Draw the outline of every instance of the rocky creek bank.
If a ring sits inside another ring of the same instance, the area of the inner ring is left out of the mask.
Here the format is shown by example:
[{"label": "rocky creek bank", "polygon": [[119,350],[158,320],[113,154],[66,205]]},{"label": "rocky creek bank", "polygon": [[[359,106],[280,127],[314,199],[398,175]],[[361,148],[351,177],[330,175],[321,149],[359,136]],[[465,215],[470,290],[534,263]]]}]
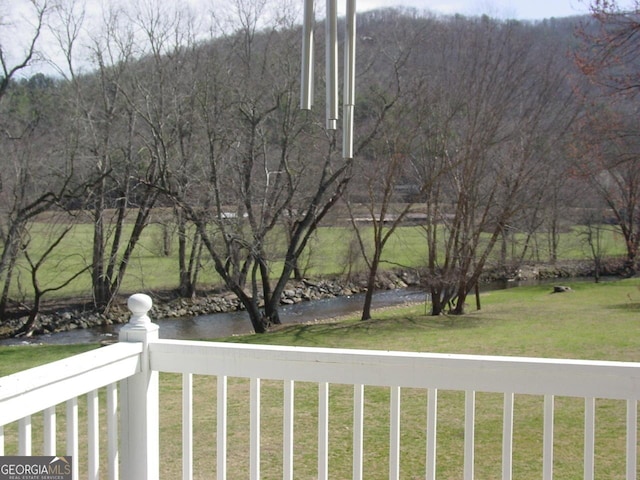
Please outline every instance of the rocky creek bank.
[{"label": "rocky creek bank", "polygon": [[[90,305],[66,305],[59,301],[56,306],[46,308],[39,314],[36,327],[32,332],[31,336],[60,332],[106,325],[126,323],[131,316],[126,306],[127,296],[122,296],[111,308],[108,313],[99,313],[92,309]],[[153,306],[149,315],[153,319],[191,317],[201,315],[232,312],[242,310],[243,306],[233,292],[216,290],[202,293],[193,299],[178,298],[171,292],[145,292],[153,298]],[[366,290],[364,278],[347,281],[336,279],[306,280],[289,282],[281,298],[281,305],[289,305],[309,301],[359,294]],[[419,285],[420,277],[416,272],[384,273],[378,280],[376,288],[386,290],[406,288]],[[4,321],[0,334],[0,338],[8,338],[10,331],[15,331],[28,320],[26,316]]]},{"label": "rocky creek bank", "polygon": [[[44,310],[39,316],[37,325],[32,335],[38,335],[128,322],[130,314],[126,307],[126,297],[122,296],[106,315],[93,311],[89,305],[74,305],[61,302]],[[154,305],[150,313],[151,319],[190,317],[201,315],[238,311],[244,308],[234,293],[226,291],[212,291],[203,293],[192,299],[177,298],[168,292],[148,292],[154,300]],[[366,291],[366,276],[349,279],[326,279],[293,281],[288,284],[281,298],[281,304],[286,305],[335,297],[355,295]],[[513,268],[489,269],[483,277],[482,282],[491,282],[509,280],[528,280],[593,276],[592,265],[588,262],[575,262],[552,265],[526,265]],[[404,270],[393,272],[384,272],[378,276],[376,288],[380,290],[402,289],[411,287],[426,288],[424,275],[414,270]],[[18,329],[27,320],[26,316],[3,321],[3,328],[0,332],[0,338],[5,338]],[[617,269],[612,267],[609,274],[614,274]]]}]

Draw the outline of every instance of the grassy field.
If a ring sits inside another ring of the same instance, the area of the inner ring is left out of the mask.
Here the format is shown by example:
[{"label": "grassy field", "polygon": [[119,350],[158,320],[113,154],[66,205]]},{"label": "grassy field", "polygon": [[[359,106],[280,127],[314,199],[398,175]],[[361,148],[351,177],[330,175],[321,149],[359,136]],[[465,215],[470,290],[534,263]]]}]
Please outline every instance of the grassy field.
[{"label": "grassy field", "polygon": [[[169,229],[172,248],[169,255],[163,254],[163,225],[152,222],[145,230],[129,264],[121,293],[170,289],[175,288],[178,282],[177,235]],[[306,276],[333,276],[365,270],[365,265],[356,245],[354,234],[350,227],[333,227],[320,227],[309,244],[299,263]],[[41,288],[55,287],[91,262],[92,226],[86,223],[78,223],[40,269],[39,277]],[[419,226],[406,226],[398,228],[388,243],[383,256],[382,268],[410,267],[420,267],[424,265],[427,251],[424,230]],[[589,255],[579,226],[561,234],[558,258],[565,260],[588,259]],[[31,238],[30,253],[35,260],[62,226],[56,226],[49,223],[35,223],[30,230]],[[63,290],[50,293],[47,298],[90,296],[90,273],[86,272]],[[13,285],[12,295],[16,298],[31,297],[29,273],[24,262],[18,270],[17,278]],[[530,256],[525,259],[545,263],[549,258],[546,235],[540,234],[534,238],[529,249]],[[609,231],[603,237],[603,251],[610,257],[624,254],[624,243],[619,235]],[[201,286],[220,285],[220,280],[205,252],[199,279]],[[510,257],[518,258],[524,241],[524,235],[515,235],[507,250]],[[283,243],[282,235],[275,231],[270,239],[270,250],[275,258],[283,258],[277,252]],[[274,272],[279,272],[282,266],[277,260],[270,265]],[[498,247],[493,254],[498,255]]]},{"label": "grassy field", "polygon": [[[552,295],[550,286],[519,288],[488,293],[483,296],[483,309],[461,317],[430,317],[424,315],[424,305],[378,310],[373,321],[363,322],[350,318],[320,324],[288,326],[266,335],[251,335],[226,339],[231,342],[519,356],[640,361],[640,279],[600,284],[572,283],[573,292]],[[542,478],[542,432],[543,398],[534,396],[516,396],[514,442],[514,478]],[[554,468],[555,478],[573,479],[582,477],[582,432],[584,405],[582,400],[560,397],[556,399]],[[625,406],[623,402],[597,400],[596,479],[624,479]],[[461,479],[463,459],[464,396],[462,392],[440,392],[438,424],[438,478]],[[389,390],[384,388],[368,387],[365,392],[365,479],[382,479],[388,476],[388,428]],[[478,392],[476,430],[476,478],[500,478],[502,396]],[[212,478],[215,471],[216,379],[197,375],[194,379],[196,421],[194,426],[196,478]],[[427,400],[425,391],[402,389],[402,479],[424,478],[425,448],[424,434]],[[296,385],[295,478],[315,479],[317,440],[317,385],[301,383]],[[161,373],[161,454],[163,459],[176,459],[162,462],[163,479],[179,478],[180,472],[181,376]],[[348,478],[351,471],[351,421],[352,387],[333,385],[331,389],[330,478]],[[262,478],[281,478],[282,410],[282,383],[264,380],[262,391]],[[229,379],[229,478],[248,478],[248,382],[243,379]],[[0,374],[5,374],[92,347],[4,347],[0,348]],[[8,455],[15,431],[8,427],[5,431]]]}]

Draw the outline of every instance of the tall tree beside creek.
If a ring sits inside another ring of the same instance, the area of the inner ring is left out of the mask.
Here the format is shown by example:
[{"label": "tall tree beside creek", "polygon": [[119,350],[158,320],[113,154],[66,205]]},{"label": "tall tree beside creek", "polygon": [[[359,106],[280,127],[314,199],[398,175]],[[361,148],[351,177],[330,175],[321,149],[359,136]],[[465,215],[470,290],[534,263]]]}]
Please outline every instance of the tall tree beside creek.
[{"label": "tall tree beside creek", "polygon": [[579,31],[583,43],[576,56],[577,64],[589,83],[583,90],[586,110],[577,135],[580,142],[578,154],[578,172],[585,175],[610,210],[626,244],[626,270],[631,275],[636,273],[640,246],[640,134],[638,123],[640,112],[640,4],[637,0],[623,5],[616,1],[593,0],[591,4],[592,21],[584,24]]},{"label": "tall tree beside creek", "polygon": [[[22,18],[8,16],[5,11],[0,12],[0,108],[1,151],[3,159],[0,180],[0,195],[2,199],[0,211],[0,239],[2,251],[0,258],[0,286],[2,290],[0,298],[0,314],[4,314],[13,278],[14,271],[29,221],[54,204],[59,192],[52,191],[43,185],[39,185],[41,195],[32,198],[35,184],[30,169],[34,161],[25,161],[33,158],[33,152],[28,149],[40,118],[33,112],[34,88],[38,86],[36,80],[29,86],[17,87],[14,79],[34,63],[39,52],[38,47],[51,10],[47,2],[32,1],[26,3],[26,12]],[[13,105],[7,105],[3,99],[7,94],[13,81],[16,95],[8,101]],[[16,31],[22,31],[21,42],[16,40]],[[48,89],[42,89],[43,95]]]},{"label": "tall tree beside creek", "polygon": [[474,288],[507,224],[513,216],[530,202],[533,195],[531,179],[550,174],[549,164],[553,162],[551,149],[560,143],[573,119],[572,93],[567,85],[564,52],[534,36],[533,27],[517,22],[491,20],[487,18],[467,19],[458,17],[442,23],[437,36],[431,42],[432,52],[424,64],[430,67],[423,72],[425,91],[417,112],[428,117],[421,147],[422,173],[425,182],[436,174],[440,176],[424,194],[428,217],[425,229],[428,244],[427,281],[432,301],[432,315],[441,314],[449,305],[453,314],[464,314],[467,296]]},{"label": "tall tree beside creek", "polygon": [[[49,254],[60,247],[55,234],[32,234],[33,224],[53,226],[56,221],[73,222],[72,217],[64,214],[70,204],[77,204],[85,191],[85,186],[76,184],[74,177],[74,159],[67,157],[68,138],[63,128],[57,129],[56,120],[62,109],[58,99],[65,90],[58,82],[39,73],[30,79],[12,83],[6,93],[0,108],[1,127],[0,146],[2,165],[0,176],[0,237],[2,241],[2,252],[0,256],[0,315],[4,314],[10,298],[19,299],[23,306],[29,305],[32,292],[28,291],[28,285],[35,285],[37,270],[31,271],[23,276],[25,260],[36,254],[31,241],[34,235],[37,239],[35,250],[47,249]],[[60,271],[60,279],[65,275],[74,276],[85,268],[80,261],[69,261]],[[34,278],[33,282],[20,281],[28,275]],[[37,316],[37,306],[33,315]]]},{"label": "tall tree beside creek", "polygon": [[420,116],[415,113],[416,102],[421,96],[421,82],[415,80],[415,65],[420,64],[422,53],[415,45],[428,45],[433,19],[413,18],[396,10],[386,10],[362,15],[360,33],[365,40],[364,60],[360,60],[362,73],[359,78],[367,94],[361,97],[361,107],[367,108],[371,99],[376,97],[384,99],[383,103],[390,107],[383,124],[376,128],[367,147],[359,151],[354,178],[350,183],[345,199],[359,252],[366,264],[367,280],[361,319],[368,320],[372,318],[372,303],[380,268],[387,262],[383,256],[386,245],[405,222],[414,206],[437,176],[422,183],[415,175],[415,142],[421,135]]},{"label": "tall tree beside creek", "polygon": [[[167,171],[172,171],[172,184],[182,198],[193,186],[193,180],[202,158],[198,142],[204,142],[203,130],[197,117],[197,101],[199,78],[202,74],[203,48],[196,43],[196,16],[188,6],[178,3],[147,2],[139,5],[135,14],[134,23],[143,34],[148,53],[133,72],[136,95],[129,102],[140,120],[138,135],[145,149],[157,163],[155,174],[144,179],[146,195],[158,195],[165,184]],[[178,293],[185,298],[195,296],[201,250],[197,229],[189,229],[187,219],[181,209],[173,209],[178,239]],[[163,240],[170,245],[171,238]],[[167,214],[163,218],[167,223]]]},{"label": "tall tree beside creek", "polygon": [[[199,203],[194,203],[193,192],[183,197],[174,187],[170,194],[195,225],[217,272],[230,290],[235,293],[249,314],[254,330],[259,333],[280,322],[279,311],[282,294],[296,269],[297,262],[320,223],[342,194],[351,176],[353,159],[343,159],[335,141],[339,138],[335,133],[325,131],[319,115],[324,110],[320,104],[312,113],[299,110],[300,34],[289,14],[261,3],[250,5],[236,1],[232,6],[235,30],[215,42],[215,57],[225,62],[226,69],[215,68],[215,62],[208,64],[204,89],[199,94],[202,115],[207,132],[205,172],[194,185],[195,192],[204,192]],[[356,146],[356,152],[369,140],[382,121],[393,100],[380,95],[370,102],[368,116],[370,123],[363,127],[362,139]]]},{"label": "tall tree beside creek", "polygon": [[[343,182],[347,164],[338,158],[331,139],[324,136],[309,121],[309,114],[298,109],[299,33],[291,29],[286,16],[279,16],[270,28],[260,29],[267,14],[278,12],[262,4],[247,5],[237,1],[230,6],[235,16],[236,30],[219,39],[211,53],[224,60],[227,68],[221,70],[214,62],[206,62],[207,70],[198,97],[207,135],[202,166],[206,171],[194,180],[192,191],[181,194],[174,186],[169,193],[194,224],[217,272],[246,308],[255,332],[264,332],[271,325],[280,323],[278,312],[281,296],[287,281],[291,276],[295,258],[304,248],[310,234],[331,205]],[[287,237],[283,232],[285,215],[295,215],[292,234]],[[283,237],[290,238],[284,250],[275,251],[269,246],[281,242]],[[171,172],[170,186],[174,185],[175,172]],[[199,199],[194,192],[203,192]]]},{"label": "tall tree beside creek", "polygon": [[[61,10],[68,21],[62,22],[57,36],[68,63],[66,67],[73,93],[69,101],[72,122],[77,133],[77,146],[76,157],[83,159],[83,165],[76,170],[77,180],[88,185],[84,206],[93,224],[93,237],[91,263],[93,301],[99,310],[107,311],[118,293],[130,265],[130,261],[158,197],[158,190],[154,187],[161,172],[160,161],[152,148],[140,141],[139,128],[140,120],[137,110],[138,102],[144,102],[145,98],[140,96],[134,69],[143,67],[135,62],[134,55],[148,51],[148,44],[136,37],[132,13],[113,8],[104,12],[103,24],[90,32],[91,67],[95,69],[91,75],[85,75],[77,68],[73,52],[81,46],[79,32],[89,27],[82,26],[83,12],[74,10],[77,4],[70,3],[68,10]],[[63,30],[68,25],[74,25],[73,30]]]}]

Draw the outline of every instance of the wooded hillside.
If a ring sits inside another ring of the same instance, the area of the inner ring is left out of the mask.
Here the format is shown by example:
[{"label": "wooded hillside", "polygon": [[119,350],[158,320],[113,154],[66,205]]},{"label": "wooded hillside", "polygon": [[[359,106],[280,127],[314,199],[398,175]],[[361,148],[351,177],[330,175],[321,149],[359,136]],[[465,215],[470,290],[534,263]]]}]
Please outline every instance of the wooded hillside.
[{"label": "wooded hillside", "polygon": [[[340,220],[354,224],[368,269],[375,275],[388,234],[412,215],[423,226],[427,255],[423,263],[436,314],[453,301],[455,313],[463,313],[465,301],[494,251],[519,234],[519,259],[525,262],[533,247],[529,240],[535,233],[546,232],[554,262],[559,234],[566,222],[596,224],[615,218],[615,206],[638,220],[637,207],[615,203],[633,194],[621,184],[640,173],[634,162],[602,163],[603,158],[619,158],[620,145],[599,131],[599,122],[626,123],[638,109],[637,98],[621,103],[602,95],[576,61],[598,30],[598,21],[587,17],[548,20],[534,23],[459,16],[439,17],[410,10],[378,10],[357,15],[355,158],[342,159],[340,132],[324,129],[324,23],[316,21],[315,105],[310,112],[299,109],[301,29],[294,12],[261,3],[231,2],[228,12],[196,16],[177,6],[140,6],[106,13],[103,24],[87,33],[90,41],[82,44],[82,12],[60,9],[49,23],[69,64],[59,66],[60,75],[20,79],[3,57],[4,74],[0,99],[1,204],[0,315],[10,303],[17,268],[28,270],[33,278],[76,221],[93,225],[92,254],[80,268],[55,284],[23,286],[36,314],[41,297],[86,271],[91,272],[92,294],[97,309],[108,309],[120,289],[132,256],[153,213],[162,210],[162,220],[177,232],[179,253],[178,293],[188,298],[197,292],[199,267],[209,260],[224,284],[240,298],[259,333],[278,321],[278,303],[287,280],[302,274],[298,263],[317,227]],[[56,219],[45,239],[39,235],[37,249],[29,229],[44,212]],[[637,136],[625,138],[626,159],[635,159]],[[593,179],[609,193],[619,187],[609,199],[596,194]],[[196,28],[197,21],[208,22],[209,29]],[[361,229],[364,220],[373,230]]]}]

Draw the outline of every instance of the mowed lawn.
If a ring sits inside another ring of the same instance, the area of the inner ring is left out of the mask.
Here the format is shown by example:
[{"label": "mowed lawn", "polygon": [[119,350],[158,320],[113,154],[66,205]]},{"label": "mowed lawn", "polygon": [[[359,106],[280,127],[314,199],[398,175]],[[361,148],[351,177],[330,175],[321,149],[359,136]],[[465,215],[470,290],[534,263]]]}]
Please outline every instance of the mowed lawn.
[{"label": "mowed lawn", "polygon": [[[473,301],[468,315],[431,317],[425,314],[425,304],[376,311],[373,321],[361,322],[354,317],[310,325],[287,326],[269,334],[234,337],[223,341],[249,343],[538,357],[640,361],[640,279],[597,284],[573,283],[571,293],[551,294],[551,286],[517,288],[483,294],[481,311],[472,311]],[[516,395],[514,434],[514,479],[542,478],[543,397]],[[582,478],[584,399],[555,397],[554,478]],[[596,411],[596,479],[625,479],[625,402],[598,399]],[[438,478],[457,479],[462,478],[464,430],[464,392],[439,391],[438,401]],[[425,478],[427,391],[402,389],[401,479]],[[476,478],[488,479],[501,478],[502,395],[478,392],[476,412]],[[365,390],[365,479],[388,479],[389,389],[368,386]],[[195,479],[215,477],[216,379],[197,375],[194,379]],[[296,384],[295,445],[295,478],[314,479],[317,467],[317,384]],[[351,386],[332,385],[330,389],[330,478],[351,478],[352,411],[353,391]],[[180,478],[181,376],[161,373],[161,431],[162,479]],[[248,478],[249,425],[248,380],[229,378],[229,401],[228,478]],[[282,382],[262,381],[262,476],[268,479],[282,478]],[[70,347],[1,347],[0,352],[0,375],[73,353]],[[10,454],[15,429],[5,428],[6,454]],[[35,419],[35,438],[39,428]]]},{"label": "mowed lawn", "polygon": [[[176,288],[179,280],[178,239],[175,226],[162,224],[161,217],[154,217],[150,225],[144,230],[129,262],[121,290],[122,294]],[[298,263],[306,277],[339,276],[364,271],[366,267],[351,226],[323,226],[314,233]],[[91,263],[93,231],[90,223],[77,223],[40,267],[38,277],[41,288],[56,288]],[[381,269],[420,268],[425,265],[427,251],[424,227],[417,225],[399,227],[391,237],[384,250]],[[583,231],[584,227],[575,226],[560,233],[558,257],[563,260],[586,260],[590,258]],[[29,252],[36,261],[66,225],[37,222],[31,226]],[[91,293],[91,274],[86,271],[63,289],[47,293],[46,299],[61,298],[88,297]],[[267,250],[273,275],[280,274],[286,244],[284,232],[276,228],[267,239]],[[10,293],[17,298],[26,297],[27,304],[33,295],[29,269],[25,260],[19,258],[16,279]],[[203,289],[221,285],[220,277],[216,273],[209,255],[205,252],[200,261],[202,266],[199,276],[199,286]],[[537,234],[529,246],[526,261],[545,262],[549,259],[546,234]],[[624,242],[618,233],[608,230],[603,233],[602,253],[610,257],[624,255]],[[514,234],[507,249],[518,260],[525,243],[525,234]],[[371,227],[362,227],[364,242],[371,251],[372,245]],[[499,249],[495,249],[493,261],[498,261]],[[169,248],[165,251],[165,233]],[[133,227],[128,223],[125,234]]]}]

